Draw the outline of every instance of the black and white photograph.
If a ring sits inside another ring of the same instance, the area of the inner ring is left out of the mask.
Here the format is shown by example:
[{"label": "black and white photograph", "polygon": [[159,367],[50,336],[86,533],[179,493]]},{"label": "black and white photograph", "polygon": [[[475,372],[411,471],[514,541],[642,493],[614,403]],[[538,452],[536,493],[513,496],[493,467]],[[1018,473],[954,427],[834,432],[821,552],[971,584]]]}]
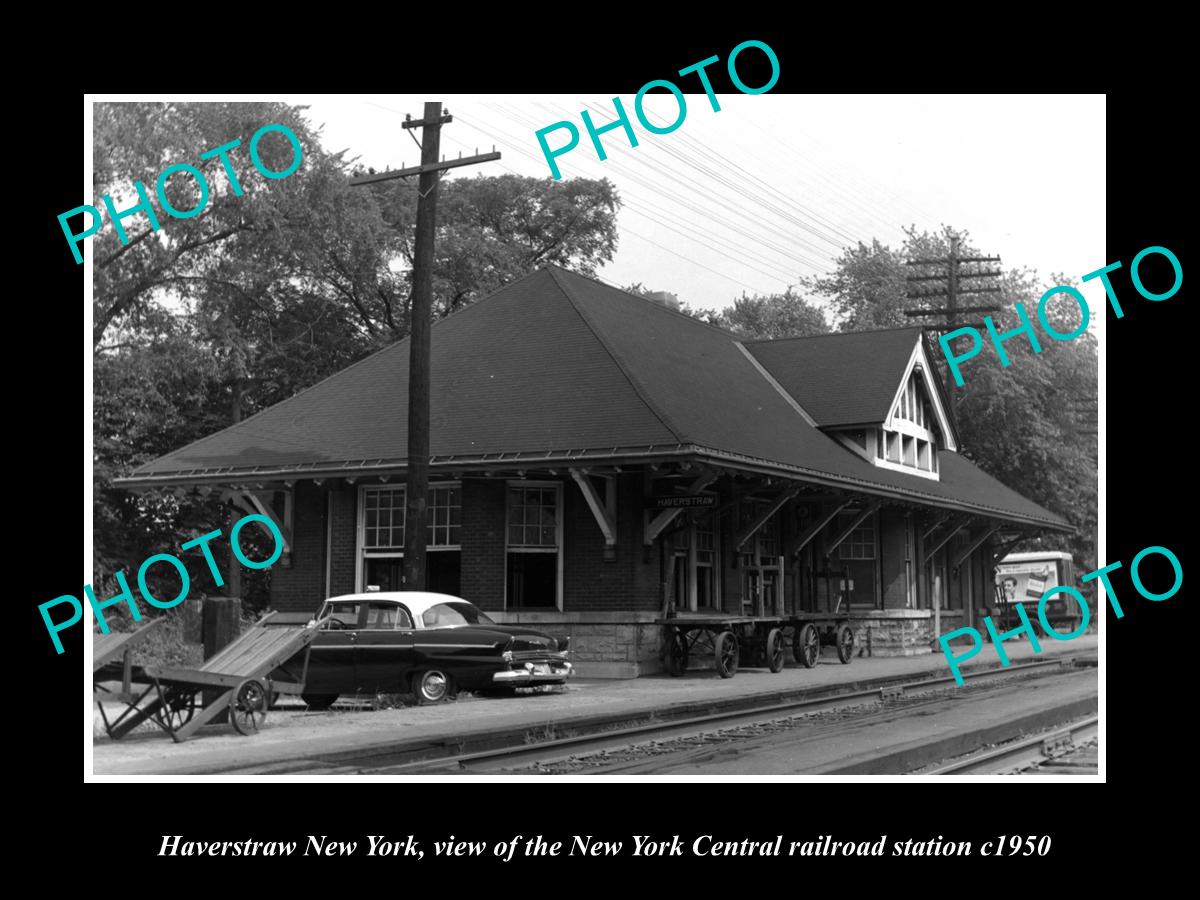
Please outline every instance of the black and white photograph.
[{"label": "black and white photograph", "polygon": [[[90,583],[74,596],[40,598],[47,645],[87,638],[88,778],[211,776],[259,780],[364,779],[886,778],[1103,779],[1101,621],[1113,621],[1101,543],[1099,362],[1106,309],[1170,298],[1183,275],[1172,248],[1156,246],[1107,270],[1104,144],[1053,155],[1027,135],[1070,117],[1105,123],[1104,95],[788,94],[772,91],[781,63],[769,44],[751,40],[703,70],[646,71],[646,90],[626,95],[90,95],[86,104],[90,198],[59,217],[64,261],[77,260],[90,289]],[[1142,597],[1169,598],[1179,559],[1147,532],[1145,553],[1125,562]]]}]

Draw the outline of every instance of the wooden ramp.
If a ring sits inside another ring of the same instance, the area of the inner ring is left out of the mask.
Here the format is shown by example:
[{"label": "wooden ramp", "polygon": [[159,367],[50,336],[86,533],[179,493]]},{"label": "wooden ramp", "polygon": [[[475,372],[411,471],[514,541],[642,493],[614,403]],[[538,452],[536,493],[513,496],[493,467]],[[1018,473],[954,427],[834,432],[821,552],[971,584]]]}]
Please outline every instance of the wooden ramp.
[{"label": "wooden ramp", "polygon": [[149,635],[151,631],[164,620],[160,618],[145,623],[133,632],[111,632],[107,634],[93,633],[93,673],[120,656],[124,655],[127,663],[130,651]]},{"label": "wooden ramp", "polygon": [[[156,697],[108,731],[113,740],[119,739],[147,719],[152,719],[178,742],[184,741],[227,708],[236,731],[246,734],[256,731],[264,719],[272,696],[281,693],[301,693],[306,673],[308,654],[304,653],[302,669],[298,672],[287,671],[293,681],[273,680],[267,677],[302,650],[310,646],[318,631],[317,624],[308,617],[302,625],[291,616],[276,621],[276,613],[269,613],[237,639],[198,668],[146,667],[141,671],[151,680]],[[207,689],[219,689],[219,696],[201,709],[195,710],[195,696]]]},{"label": "wooden ramp", "polygon": [[[93,632],[93,695],[98,704],[105,729],[111,736],[115,728],[123,724],[127,716],[136,715],[136,704],[147,695],[147,690],[135,696],[133,692],[133,683],[135,676],[141,681],[140,669],[135,674],[130,652],[152,632],[164,619],[159,618],[145,623],[133,632],[111,632],[107,634]],[[112,724],[108,721],[103,704],[106,700],[125,703],[127,708]],[[115,693],[100,685],[101,671],[105,669],[103,680],[115,680],[119,673],[122,688]]]}]

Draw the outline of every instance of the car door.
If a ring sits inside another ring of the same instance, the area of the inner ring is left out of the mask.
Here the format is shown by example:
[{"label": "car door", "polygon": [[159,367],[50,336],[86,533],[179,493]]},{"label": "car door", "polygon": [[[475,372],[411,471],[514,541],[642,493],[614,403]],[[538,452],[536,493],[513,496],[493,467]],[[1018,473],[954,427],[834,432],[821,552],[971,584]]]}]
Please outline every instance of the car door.
[{"label": "car door", "polygon": [[360,693],[401,693],[408,690],[408,675],[413,665],[413,622],[407,607],[395,601],[374,600],[365,602],[365,615],[357,636],[356,653],[356,664]]},{"label": "car door", "polygon": [[366,602],[356,600],[352,601],[335,601],[322,611],[328,617],[312,644],[304,692],[312,694],[351,694],[357,692],[359,679],[357,674],[355,652],[361,619],[366,610]]}]

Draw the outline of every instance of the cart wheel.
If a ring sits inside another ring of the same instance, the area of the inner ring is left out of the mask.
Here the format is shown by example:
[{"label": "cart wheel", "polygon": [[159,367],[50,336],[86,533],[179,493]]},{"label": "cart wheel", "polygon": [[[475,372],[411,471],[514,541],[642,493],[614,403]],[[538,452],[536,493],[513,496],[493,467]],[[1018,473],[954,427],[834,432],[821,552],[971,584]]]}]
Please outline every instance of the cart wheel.
[{"label": "cart wheel", "polygon": [[783,669],[785,661],[785,644],[782,631],[777,628],[769,632],[766,643],[766,661],[771,673],[777,673]]},{"label": "cart wheel", "polygon": [[430,705],[439,703],[454,696],[455,690],[453,681],[449,675],[439,669],[430,669],[415,674],[412,679],[412,691],[419,705]]},{"label": "cart wheel", "polygon": [[738,667],[739,657],[739,648],[736,636],[730,631],[726,631],[719,634],[716,640],[714,650],[716,671],[723,678],[729,678],[735,675]]},{"label": "cart wheel", "polygon": [[316,694],[302,693],[301,698],[310,711],[321,711],[330,708],[340,695],[336,694]]},{"label": "cart wheel", "polygon": [[686,672],[689,664],[689,648],[686,636],[679,632],[673,632],[668,648],[667,667],[668,673],[672,676],[681,676]]},{"label": "cart wheel", "polygon": [[196,698],[194,691],[168,686],[163,693],[163,704],[155,714],[155,718],[164,729],[173,734],[190,721],[194,713]]},{"label": "cart wheel", "polygon": [[804,625],[797,633],[793,648],[798,660],[806,667],[810,668],[816,665],[820,655],[820,638],[816,626],[810,623]]},{"label": "cart wheel", "polygon": [[843,664],[847,664],[851,661],[854,644],[854,636],[853,629],[847,624],[843,624],[838,628],[837,637],[837,650],[839,659]]},{"label": "cart wheel", "polygon": [[256,679],[250,679],[241,683],[236,690],[230,703],[230,720],[235,730],[242,735],[251,735],[260,729],[266,718],[269,698],[269,693],[264,684]]}]

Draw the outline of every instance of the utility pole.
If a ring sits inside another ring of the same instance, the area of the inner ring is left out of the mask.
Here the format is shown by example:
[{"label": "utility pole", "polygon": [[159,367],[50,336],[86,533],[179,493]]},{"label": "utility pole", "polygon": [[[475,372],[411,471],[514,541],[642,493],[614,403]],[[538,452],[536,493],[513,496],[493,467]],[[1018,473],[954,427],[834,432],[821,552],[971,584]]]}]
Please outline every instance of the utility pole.
[{"label": "utility pole", "polygon": [[[932,290],[917,289],[906,294],[906,299],[946,298],[946,306],[941,308],[924,307],[904,310],[906,316],[913,317],[937,315],[944,316],[945,324],[929,325],[930,330],[947,331],[962,327],[959,313],[992,312],[999,310],[997,306],[958,307],[959,295],[968,295],[1000,292],[1001,288],[974,286],[973,281],[978,279],[999,277],[1003,272],[999,269],[959,271],[963,263],[970,264],[999,262],[1001,257],[959,257],[959,237],[952,233],[950,252],[947,257],[913,259],[905,262],[906,266],[932,266],[945,267],[944,271],[907,277],[906,281],[909,286],[923,282],[945,282],[946,286],[944,290],[937,286]],[[962,279],[966,279],[968,283],[965,287]]]},{"label": "utility pole", "polygon": [[432,280],[438,187],[442,172],[448,169],[501,158],[498,152],[439,162],[440,128],[453,120],[448,112],[443,115],[441,102],[425,102],[422,120],[405,119],[403,129],[422,128],[420,166],[351,179],[353,186],[419,175],[410,322],[410,350],[405,515],[404,584],[405,590],[422,591],[426,588],[427,509],[430,449],[430,339],[432,300]]}]

